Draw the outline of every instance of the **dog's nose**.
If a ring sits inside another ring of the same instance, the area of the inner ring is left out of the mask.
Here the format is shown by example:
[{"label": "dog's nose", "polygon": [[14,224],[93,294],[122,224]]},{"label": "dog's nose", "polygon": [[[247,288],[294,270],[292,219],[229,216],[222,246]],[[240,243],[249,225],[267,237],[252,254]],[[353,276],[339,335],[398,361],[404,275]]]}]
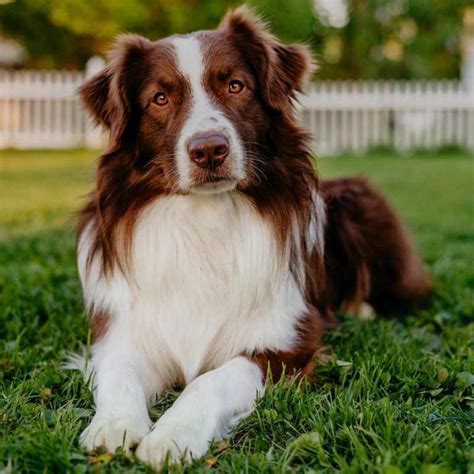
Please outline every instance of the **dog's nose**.
[{"label": "dog's nose", "polygon": [[221,134],[214,134],[205,136],[201,135],[193,137],[189,140],[187,147],[188,154],[191,160],[198,166],[205,169],[215,169],[222,165],[226,158],[229,152],[229,143],[227,138]]}]

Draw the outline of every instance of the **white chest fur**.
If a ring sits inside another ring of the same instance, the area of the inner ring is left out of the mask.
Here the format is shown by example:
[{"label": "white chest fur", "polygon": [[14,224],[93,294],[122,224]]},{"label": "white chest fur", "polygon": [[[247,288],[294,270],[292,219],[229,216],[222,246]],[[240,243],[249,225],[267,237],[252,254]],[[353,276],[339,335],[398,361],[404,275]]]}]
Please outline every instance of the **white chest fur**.
[{"label": "white chest fur", "polygon": [[261,218],[245,197],[233,192],[218,195],[200,196],[173,196],[159,199],[143,211],[134,231],[130,279],[117,272],[105,280],[99,276],[97,261],[86,273],[84,263],[90,243],[90,235],[86,231],[79,246],[79,263],[86,301],[89,306],[107,310],[112,319],[107,335],[97,349],[115,339],[122,344],[133,345],[140,360],[147,367],[144,375],[160,374],[162,384],[166,385],[181,379],[188,382],[201,372],[217,366],[242,352],[273,348],[282,350],[290,348],[296,338],[295,323],[305,309],[303,298],[285,262],[277,257],[276,244],[271,226]]}]

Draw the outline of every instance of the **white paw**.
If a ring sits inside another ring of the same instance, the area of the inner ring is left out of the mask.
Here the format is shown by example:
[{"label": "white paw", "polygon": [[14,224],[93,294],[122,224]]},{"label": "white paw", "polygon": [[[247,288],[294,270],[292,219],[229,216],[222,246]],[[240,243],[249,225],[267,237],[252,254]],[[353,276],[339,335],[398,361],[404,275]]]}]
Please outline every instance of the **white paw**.
[{"label": "white paw", "polygon": [[203,433],[204,430],[200,430],[198,426],[184,423],[180,424],[172,420],[161,422],[159,420],[153,430],[148,435],[143,438],[136,451],[136,456],[144,462],[151,465],[155,468],[159,469],[167,457],[170,464],[182,461],[190,462],[192,458],[198,458],[206,453],[210,440]]},{"label": "white paw", "polygon": [[371,321],[375,319],[376,318],[376,314],[374,309],[370,304],[366,302],[362,302],[358,309],[357,315],[358,319],[365,321]]},{"label": "white paw", "polygon": [[149,425],[148,421],[142,420],[137,420],[130,417],[100,417],[94,416],[93,420],[80,436],[80,442],[83,447],[89,451],[94,449],[100,446],[104,447],[109,451],[114,452],[116,448],[121,447],[128,453],[131,447],[138,444],[141,440],[149,431]]}]

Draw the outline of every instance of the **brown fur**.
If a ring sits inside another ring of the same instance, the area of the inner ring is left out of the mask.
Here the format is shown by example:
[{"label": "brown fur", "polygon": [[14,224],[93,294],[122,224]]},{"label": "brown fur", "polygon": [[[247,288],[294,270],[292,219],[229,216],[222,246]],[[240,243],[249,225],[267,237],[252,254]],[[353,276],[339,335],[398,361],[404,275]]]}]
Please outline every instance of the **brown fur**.
[{"label": "brown fur", "polygon": [[317,349],[321,347],[322,339],[324,332],[324,324],[323,319],[317,309],[313,307],[309,311],[301,320],[298,329],[298,339],[291,351],[280,351],[268,350],[247,356],[261,368],[263,378],[265,379],[269,371],[272,378],[275,382],[279,380],[283,374],[289,376],[293,375],[306,376],[312,372],[315,362],[315,353]]},{"label": "brown fur", "polygon": [[110,319],[108,313],[103,310],[98,311],[94,311],[90,317],[92,332],[92,342],[97,342],[106,334],[109,327]]},{"label": "brown fur", "polygon": [[384,313],[395,312],[405,308],[407,304],[421,301],[427,294],[431,286],[430,280],[403,224],[385,199],[363,178],[348,178],[322,181],[320,189],[326,203],[328,220],[325,236],[325,258],[327,275],[328,303],[332,309],[342,308],[347,311],[357,311],[362,302],[368,302],[378,311]]},{"label": "brown fur", "polygon": [[[135,222],[142,209],[153,200],[170,192],[175,185],[173,177],[176,173],[173,157],[176,129],[185,119],[185,107],[178,107],[171,121],[160,111],[149,105],[156,89],[153,80],[147,79],[150,69],[156,70],[155,79],[163,89],[174,87],[175,100],[184,101],[189,94],[183,82],[178,81],[172,49],[166,42],[154,43],[135,35],[127,35],[119,38],[112,54],[110,63],[105,70],[85,83],[81,90],[81,96],[84,104],[92,113],[97,122],[109,128],[110,134],[108,149],[99,159],[96,181],[96,188],[81,214],[78,230],[78,236],[90,220],[96,219],[96,238],[90,258],[99,253],[102,259],[104,272],[109,272],[116,264],[123,269],[127,265],[120,257],[130,246]],[[154,155],[157,148],[161,151],[159,161]],[[160,133],[156,133],[157,122]]]}]

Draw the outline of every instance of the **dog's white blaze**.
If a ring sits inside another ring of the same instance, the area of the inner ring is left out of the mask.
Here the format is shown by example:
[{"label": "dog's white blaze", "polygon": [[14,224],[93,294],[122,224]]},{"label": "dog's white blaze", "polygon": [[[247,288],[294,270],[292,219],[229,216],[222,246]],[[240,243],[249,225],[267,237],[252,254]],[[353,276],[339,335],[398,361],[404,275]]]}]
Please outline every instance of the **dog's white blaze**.
[{"label": "dog's white blaze", "polygon": [[195,133],[216,132],[222,133],[229,139],[229,154],[228,159],[232,165],[233,176],[238,180],[244,179],[244,153],[242,144],[237,132],[232,124],[225,116],[212,102],[203,85],[204,75],[204,60],[199,39],[193,35],[172,37],[170,40],[175,50],[178,68],[183,75],[189,82],[191,91],[192,101],[189,115],[180,133],[176,148],[176,156],[180,188],[187,190],[191,186],[190,173],[190,167],[194,166],[187,155],[186,143]]},{"label": "dog's white blaze", "polygon": [[[93,261],[88,271],[84,263],[90,250],[93,233],[92,225],[84,232],[79,245],[79,266],[86,300],[89,306],[107,310],[112,318],[106,334],[92,349],[92,363],[95,371],[97,415],[82,441],[87,446],[94,446],[94,439],[115,440],[131,414],[139,422],[130,426],[130,440],[135,440],[148,424],[145,401],[177,381],[192,382],[171,410],[173,414],[160,421],[145,445],[155,447],[139,449],[139,455],[156,465],[164,449],[173,449],[172,439],[193,450],[196,456],[204,453],[210,440],[221,436],[234,419],[250,410],[260,385],[256,381],[260,372],[252,362],[234,362],[242,354],[265,349],[290,350],[297,338],[297,321],[306,311],[304,298],[290,271],[287,259],[282,265],[275,256],[277,251],[274,230],[239,192],[232,191],[215,195],[177,195],[161,198],[144,210],[135,228],[129,278],[116,271],[108,279],[100,274],[100,262]],[[193,421],[206,419],[205,429],[189,432],[185,421],[193,411]],[[221,398],[228,376],[229,392]],[[195,395],[187,395],[196,390],[199,395],[199,404]],[[183,428],[189,435],[184,437]]]}]

